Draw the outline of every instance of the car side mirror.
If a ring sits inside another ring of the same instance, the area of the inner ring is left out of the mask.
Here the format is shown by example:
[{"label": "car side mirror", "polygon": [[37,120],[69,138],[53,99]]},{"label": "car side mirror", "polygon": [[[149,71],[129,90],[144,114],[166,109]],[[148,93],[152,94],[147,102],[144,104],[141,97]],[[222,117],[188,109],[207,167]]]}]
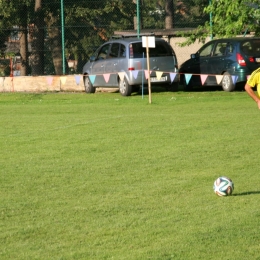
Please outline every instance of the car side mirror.
[{"label": "car side mirror", "polygon": [[192,54],[190,55],[192,60],[193,59],[194,59],[198,57],[198,54]]}]

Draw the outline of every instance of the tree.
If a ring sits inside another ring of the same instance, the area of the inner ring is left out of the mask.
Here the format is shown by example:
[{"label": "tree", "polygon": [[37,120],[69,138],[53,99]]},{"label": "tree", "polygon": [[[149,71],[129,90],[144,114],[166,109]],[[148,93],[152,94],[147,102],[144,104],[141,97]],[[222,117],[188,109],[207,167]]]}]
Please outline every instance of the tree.
[{"label": "tree", "polygon": [[23,4],[20,8],[20,15],[21,19],[20,24],[20,46],[21,64],[21,68],[20,72],[21,76],[25,76],[27,75],[28,67],[28,29],[27,31],[28,23],[28,19],[27,21],[28,13],[28,8],[26,4]]},{"label": "tree", "polygon": [[165,29],[172,29],[173,27],[174,12],[173,9],[173,0],[166,0],[165,3]]},{"label": "tree", "polygon": [[259,24],[260,16],[260,8],[258,0],[253,0],[249,2],[248,0],[238,0],[234,1],[226,0],[212,0],[209,5],[205,7],[204,11],[208,16],[212,15],[212,22],[208,21],[203,25],[198,27],[196,31],[192,35],[187,38],[186,44],[190,44],[198,39],[204,43],[207,37],[212,34],[216,38],[229,37],[233,37],[239,35],[243,35],[249,32],[254,32],[256,37],[260,35],[260,28]]},{"label": "tree", "polygon": [[44,29],[45,25],[44,20],[44,15],[42,7],[42,0],[35,0],[34,15],[34,22],[29,25],[31,33],[30,35],[31,41],[31,50],[32,48],[30,60],[31,62],[32,70],[31,74],[34,75],[43,75],[44,73],[44,50],[43,52],[44,46]]},{"label": "tree", "polygon": [[[15,52],[20,52],[21,58],[21,75],[25,75],[27,74],[28,62],[28,54],[27,31],[29,7],[29,0],[11,0],[13,1],[7,0],[2,0],[0,1],[0,5],[2,16],[3,16],[1,25],[1,29],[6,30],[8,27],[7,31],[15,33],[14,32],[12,28],[16,25],[18,32],[18,37],[20,37],[20,48]],[[13,53],[12,56],[16,56],[14,55],[18,53]]]}]

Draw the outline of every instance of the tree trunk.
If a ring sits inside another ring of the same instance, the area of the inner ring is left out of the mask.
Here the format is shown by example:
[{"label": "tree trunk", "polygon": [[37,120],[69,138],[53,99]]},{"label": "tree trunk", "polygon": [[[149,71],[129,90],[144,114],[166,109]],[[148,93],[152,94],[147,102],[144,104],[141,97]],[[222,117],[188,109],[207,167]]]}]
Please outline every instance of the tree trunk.
[{"label": "tree trunk", "polygon": [[173,0],[166,0],[165,3],[165,29],[172,29],[173,27],[173,19],[174,15],[173,12],[174,14],[173,8],[174,10],[173,5]]},{"label": "tree trunk", "polygon": [[27,75],[28,67],[28,44],[27,35],[28,37],[27,28],[27,7],[25,4],[21,9],[21,25],[20,30],[21,28],[20,45],[21,64],[20,74],[21,76],[25,76]]},{"label": "tree trunk", "polygon": [[32,75],[43,75],[44,73],[44,17],[42,9],[42,0],[35,0],[35,10],[34,8],[35,14],[35,23],[32,28],[32,32],[31,36],[32,42],[32,52],[31,59]]},{"label": "tree trunk", "polygon": [[51,49],[52,55],[53,64],[55,69],[55,74],[58,75],[63,75],[62,53],[61,38],[60,25],[58,25],[58,22],[60,20],[51,13],[49,15],[48,25],[48,29],[49,43]]}]

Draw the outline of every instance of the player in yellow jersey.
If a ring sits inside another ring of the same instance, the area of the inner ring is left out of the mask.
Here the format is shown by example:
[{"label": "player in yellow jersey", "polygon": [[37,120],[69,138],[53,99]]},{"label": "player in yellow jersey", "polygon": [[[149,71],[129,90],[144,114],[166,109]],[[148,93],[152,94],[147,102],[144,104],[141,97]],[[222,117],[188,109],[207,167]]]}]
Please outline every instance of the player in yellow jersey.
[{"label": "player in yellow jersey", "polygon": [[[252,73],[246,83],[245,88],[245,89],[248,94],[257,104],[259,109],[260,109],[260,68],[259,68],[252,72]],[[257,87],[257,91],[258,95],[257,96],[252,88],[254,87]]]}]

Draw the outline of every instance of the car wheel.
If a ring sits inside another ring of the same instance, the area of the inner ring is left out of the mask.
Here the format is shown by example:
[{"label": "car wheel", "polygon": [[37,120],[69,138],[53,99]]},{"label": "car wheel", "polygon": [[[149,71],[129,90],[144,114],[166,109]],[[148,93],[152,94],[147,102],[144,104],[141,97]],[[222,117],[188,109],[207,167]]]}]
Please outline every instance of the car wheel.
[{"label": "car wheel", "polygon": [[223,75],[222,84],[222,89],[225,91],[230,92],[234,90],[235,88],[235,84],[233,83],[231,75],[227,72],[226,71]]},{"label": "car wheel", "polygon": [[84,82],[85,92],[88,93],[95,93],[95,89],[96,90],[93,86],[88,76],[84,76]]},{"label": "car wheel", "polygon": [[122,96],[130,96],[132,91],[132,89],[131,84],[130,86],[128,82],[124,77],[123,81],[122,79],[119,79],[119,91]]}]

